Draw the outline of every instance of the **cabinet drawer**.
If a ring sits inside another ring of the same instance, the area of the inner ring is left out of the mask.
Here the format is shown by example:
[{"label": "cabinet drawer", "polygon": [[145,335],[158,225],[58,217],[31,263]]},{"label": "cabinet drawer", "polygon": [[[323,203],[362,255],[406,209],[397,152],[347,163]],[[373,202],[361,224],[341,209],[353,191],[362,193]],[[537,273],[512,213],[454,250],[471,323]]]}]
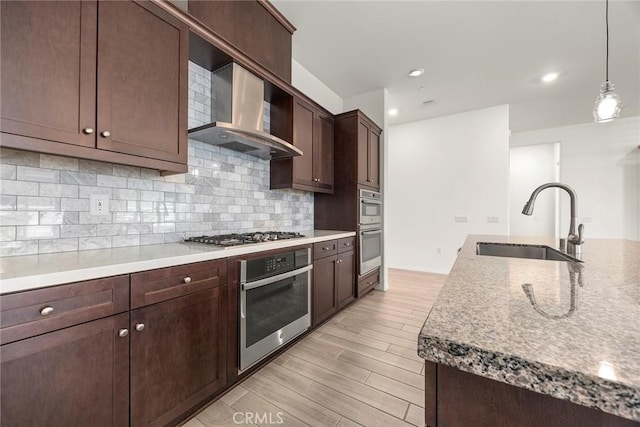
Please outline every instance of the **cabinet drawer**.
[{"label": "cabinet drawer", "polygon": [[329,240],[331,241],[318,242],[313,245],[314,253],[314,260],[328,256],[337,254],[338,240]]},{"label": "cabinet drawer", "polygon": [[358,292],[357,297],[360,298],[366,293],[374,287],[380,283],[380,269],[378,268],[373,271],[366,274],[358,279]]},{"label": "cabinet drawer", "polygon": [[0,343],[3,344],[19,340],[126,311],[129,309],[129,279],[128,275],[118,276],[11,294],[0,297],[0,324],[2,325]]},{"label": "cabinet drawer", "polygon": [[137,308],[207,289],[227,284],[227,261],[224,259],[183,265],[136,273],[131,275],[131,308]]},{"label": "cabinet drawer", "polygon": [[355,249],[355,236],[351,237],[350,237],[339,239],[338,242],[338,253],[341,253],[353,250]]}]

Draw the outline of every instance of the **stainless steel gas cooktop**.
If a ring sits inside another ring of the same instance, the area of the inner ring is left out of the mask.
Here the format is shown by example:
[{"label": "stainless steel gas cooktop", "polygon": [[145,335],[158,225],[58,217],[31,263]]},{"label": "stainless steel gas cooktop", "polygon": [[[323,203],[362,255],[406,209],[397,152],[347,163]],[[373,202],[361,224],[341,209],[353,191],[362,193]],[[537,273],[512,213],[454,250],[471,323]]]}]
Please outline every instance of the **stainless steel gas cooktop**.
[{"label": "stainless steel gas cooktop", "polygon": [[266,232],[260,232],[237,234],[216,235],[208,236],[206,235],[193,237],[185,239],[186,242],[195,242],[226,247],[272,241],[306,237],[297,232],[288,232],[268,231]]}]

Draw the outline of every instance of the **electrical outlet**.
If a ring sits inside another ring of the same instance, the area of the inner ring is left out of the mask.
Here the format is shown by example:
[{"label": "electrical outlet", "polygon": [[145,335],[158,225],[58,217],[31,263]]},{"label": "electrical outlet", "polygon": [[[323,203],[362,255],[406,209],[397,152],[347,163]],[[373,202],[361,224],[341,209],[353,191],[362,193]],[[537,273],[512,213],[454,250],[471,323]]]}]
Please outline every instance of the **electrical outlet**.
[{"label": "electrical outlet", "polygon": [[487,222],[490,223],[499,223],[499,217],[495,216],[488,216],[487,218]]},{"label": "electrical outlet", "polygon": [[460,223],[467,223],[468,221],[468,217],[466,216],[455,216],[454,218],[455,222]]},{"label": "electrical outlet", "polygon": [[90,215],[100,216],[104,216],[108,215],[110,211],[109,208],[109,196],[105,194],[91,194],[90,197]]},{"label": "electrical outlet", "polygon": [[442,252],[441,248],[436,248],[436,252],[437,254],[441,254]]}]

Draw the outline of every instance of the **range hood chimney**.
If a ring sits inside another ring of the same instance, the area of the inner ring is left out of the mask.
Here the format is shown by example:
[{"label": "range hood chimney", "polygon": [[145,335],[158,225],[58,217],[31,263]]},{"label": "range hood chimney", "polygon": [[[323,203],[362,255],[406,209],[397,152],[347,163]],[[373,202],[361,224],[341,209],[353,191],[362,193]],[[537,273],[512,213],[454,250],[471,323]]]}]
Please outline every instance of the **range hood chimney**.
[{"label": "range hood chimney", "polygon": [[217,70],[212,72],[212,103],[215,103],[216,121],[212,123],[195,128],[189,130],[189,138],[206,143],[227,148],[264,159],[280,159],[303,155],[302,151],[291,144],[263,130],[264,110],[264,81],[235,63],[230,63]]}]

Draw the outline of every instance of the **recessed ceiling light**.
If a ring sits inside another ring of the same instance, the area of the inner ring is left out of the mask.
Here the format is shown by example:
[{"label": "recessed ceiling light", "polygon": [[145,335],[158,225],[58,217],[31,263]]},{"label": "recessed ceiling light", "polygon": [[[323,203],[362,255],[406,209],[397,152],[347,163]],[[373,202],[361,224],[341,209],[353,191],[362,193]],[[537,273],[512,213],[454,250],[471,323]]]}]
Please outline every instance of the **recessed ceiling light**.
[{"label": "recessed ceiling light", "polygon": [[545,74],[542,78],[542,81],[546,83],[548,83],[552,82],[557,79],[557,78],[559,75],[559,73],[555,72]]},{"label": "recessed ceiling light", "polygon": [[421,68],[411,69],[408,75],[411,77],[416,77],[420,76],[424,73],[424,69]]},{"label": "recessed ceiling light", "polygon": [[388,114],[391,116],[396,116],[398,114],[399,110],[397,108],[393,108],[389,110],[388,109]]}]

